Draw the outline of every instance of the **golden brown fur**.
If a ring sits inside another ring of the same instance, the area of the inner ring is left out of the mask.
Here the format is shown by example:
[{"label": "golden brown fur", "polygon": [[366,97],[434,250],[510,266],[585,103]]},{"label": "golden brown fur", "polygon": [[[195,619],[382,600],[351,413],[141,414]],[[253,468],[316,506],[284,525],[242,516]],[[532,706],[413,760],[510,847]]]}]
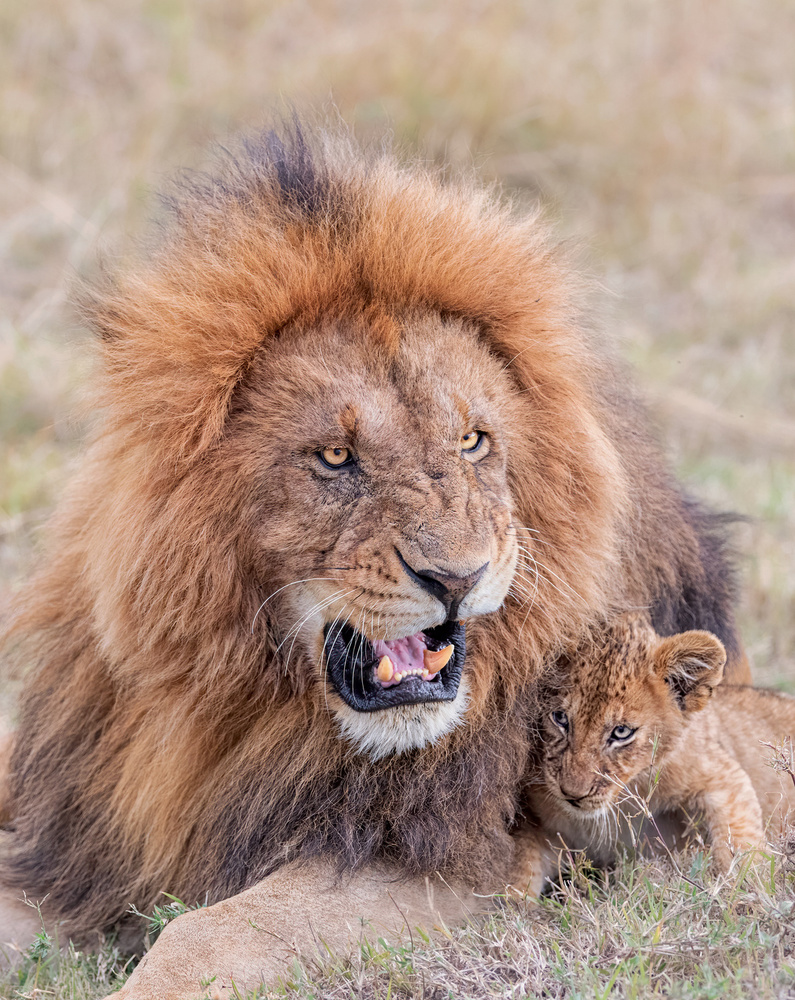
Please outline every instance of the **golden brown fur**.
[{"label": "golden brown fur", "polygon": [[[387,862],[402,876],[435,872],[484,885],[509,870],[535,679],[545,661],[576,641],[599,615],[628,604],[650,606],[658,629],[670,632],[692,623],[720,634],[741,672],[720,524],[684,497],[666,470],[622,376],[583,331],[574,279],[536,218],[515,215],[493,192],[356,149],[346,136],[288,128],[247,144],[212,177],[185,181],[170,201],[175,224],[158,249],[86,297],[85,309],[101,337],[101,369],[96,394],[98,429],[76,480],[52,521],[43,567],[21,597],[8,647],[30,671],[10,773],[12,827],[2,843],[1,882],[40,897],[74,929],[104,928],[166,889],[189,901],[227,899],[294,859],[325,856],[346,870]],[[490,582],[472,596],[462,699],[451,716],[374,713],[370,733],[346,735],[343,710],[326,682],[321,653],[323,624],[351,612],[329,587],[367,594],[354,609],[362,631],[400,635],[435,615],[396,565],[396,542],[462,575],[489,560]],[[368,487],[319,486],[315,451],[338,440],[368,456]],[[449,445],[476,420],[487,421],[493,450],[475,467]],[[395,749],[376,763],[368,750],[381,739]]]},{"label": "golden brown fur", "polygon": [[619,816],[643,815],[644,803],[657,815],[683,810],[705,820],[716,863],[722,872],[729,869],[734,851],[764,846],[766,837],[779,838],[795,805],[795,788],[789,776],[770,767],[771,750],[759,741],[780,747],[795,734],[795,700],[783,694],[741,686],[720,685],[726,656],[722,644],[712,634],[695,630],[661,639],[644,618],[633,614],[618,618],[563,662],[544,697],[538,755],[528,793],[528,805],[537,818],[540,837],[530,834],[523,875],[537,892],[544,877],[553,869],[555,853],[564,844],[604,861],[611,854],[621,825]]}]

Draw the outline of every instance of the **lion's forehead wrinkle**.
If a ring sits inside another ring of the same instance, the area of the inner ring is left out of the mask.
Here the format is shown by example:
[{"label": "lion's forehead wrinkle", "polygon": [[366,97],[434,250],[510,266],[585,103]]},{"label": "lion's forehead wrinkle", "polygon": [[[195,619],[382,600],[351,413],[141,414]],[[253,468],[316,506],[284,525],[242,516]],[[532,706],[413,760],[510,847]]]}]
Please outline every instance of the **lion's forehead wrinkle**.
[{"label": "lion's forehead wrinkle", "polygon": [[[436,484],[437,491],[430,501],[435,508],[453,507],[464,483],[479,491],[493,482],[480,483],[469,462],[459,481],[455,477],[462,463],[458,443],[462,434],[475,427],[500,434],[497,412],[505,406],[509,384],[489,350],[464,328],[432,316],[412,319],[412,324],[403,330],[400,350],[386,357],[384,350],[372,349],[362,332],[328,320],[321,330],[293,329],[273,350],[261,353],[246,381],[250,398],[244,418],[249,433],[257,433],[257,419],[261,420],[270,440],[291,439],[304,456],[328,446],[352,447],[362,472],[382,479],[392,490],[401,484],[407,489],[419,481],[424,488]],[[473,522],[483,517],[483,509],[472,511]],[[484,392],[484,366],[488,375],[489,393]],[[500,453],[499,443],[494,443],[495,459]]]}]

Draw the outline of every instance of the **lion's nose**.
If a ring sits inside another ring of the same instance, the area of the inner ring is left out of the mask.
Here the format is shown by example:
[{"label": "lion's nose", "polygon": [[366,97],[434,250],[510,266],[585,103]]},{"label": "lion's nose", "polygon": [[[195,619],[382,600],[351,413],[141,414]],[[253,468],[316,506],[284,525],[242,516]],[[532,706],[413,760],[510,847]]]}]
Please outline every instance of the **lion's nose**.
[{"label": "lion's nose", "polygon": [[402,566],[409,577],[423,589],[441,602],[444,606],[448,614],[448,620],[457,618],[458,610],[465,597],[470,593],[483,575],[489,564],[489,560],[473,573],[463,576],[453,575],[434,570],[423,569],[421,573],[413,569],[406,561],[400,552],[396,549],[397,554]]}]

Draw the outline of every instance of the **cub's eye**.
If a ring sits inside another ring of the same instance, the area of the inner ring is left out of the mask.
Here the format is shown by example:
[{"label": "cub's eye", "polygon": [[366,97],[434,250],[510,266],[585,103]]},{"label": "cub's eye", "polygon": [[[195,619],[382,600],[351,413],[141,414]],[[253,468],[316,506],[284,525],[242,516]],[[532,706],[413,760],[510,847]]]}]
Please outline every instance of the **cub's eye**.
[{"label": "cub's eye", "polygon": [[625,725],[620,725],[614,728],[610,736],[610,740],[616,742],[625,742],[636,732],[636,728],[632,728]]},{"label": "cub's eye", "polygon": [[483,431],[472,430],[463,435],[460,439],[460,446],[463,453],[468,456],[478,453],[478,458],[484,457],[488,452],[488,437]]},{"label": "cub's eye", "polygon": [[559,710],[551,713],[551,719],[556,725],[564,731],[568,731],[569,725],[568,717],[565,712]]},{"label": "cub's eye", "polygon": [[353,458],[349,449],[344,447],[328,447],[317,453],[322,464],[329,468],[338,469],[351,465],[353,462]]}]

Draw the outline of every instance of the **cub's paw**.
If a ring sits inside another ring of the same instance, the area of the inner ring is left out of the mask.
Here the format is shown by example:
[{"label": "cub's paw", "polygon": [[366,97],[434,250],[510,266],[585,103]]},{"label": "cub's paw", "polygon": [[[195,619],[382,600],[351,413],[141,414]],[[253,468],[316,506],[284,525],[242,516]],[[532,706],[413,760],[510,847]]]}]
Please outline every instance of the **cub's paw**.
[{"label": "cub's paw", "polygon": [[719,874],[736,878],[741,876],[745,872],[767,866],[770,860],[769,847],[764,839],[756,839],[739,842],[728,841],[713,844],[712,851],[712,861],[715,871]]}]

